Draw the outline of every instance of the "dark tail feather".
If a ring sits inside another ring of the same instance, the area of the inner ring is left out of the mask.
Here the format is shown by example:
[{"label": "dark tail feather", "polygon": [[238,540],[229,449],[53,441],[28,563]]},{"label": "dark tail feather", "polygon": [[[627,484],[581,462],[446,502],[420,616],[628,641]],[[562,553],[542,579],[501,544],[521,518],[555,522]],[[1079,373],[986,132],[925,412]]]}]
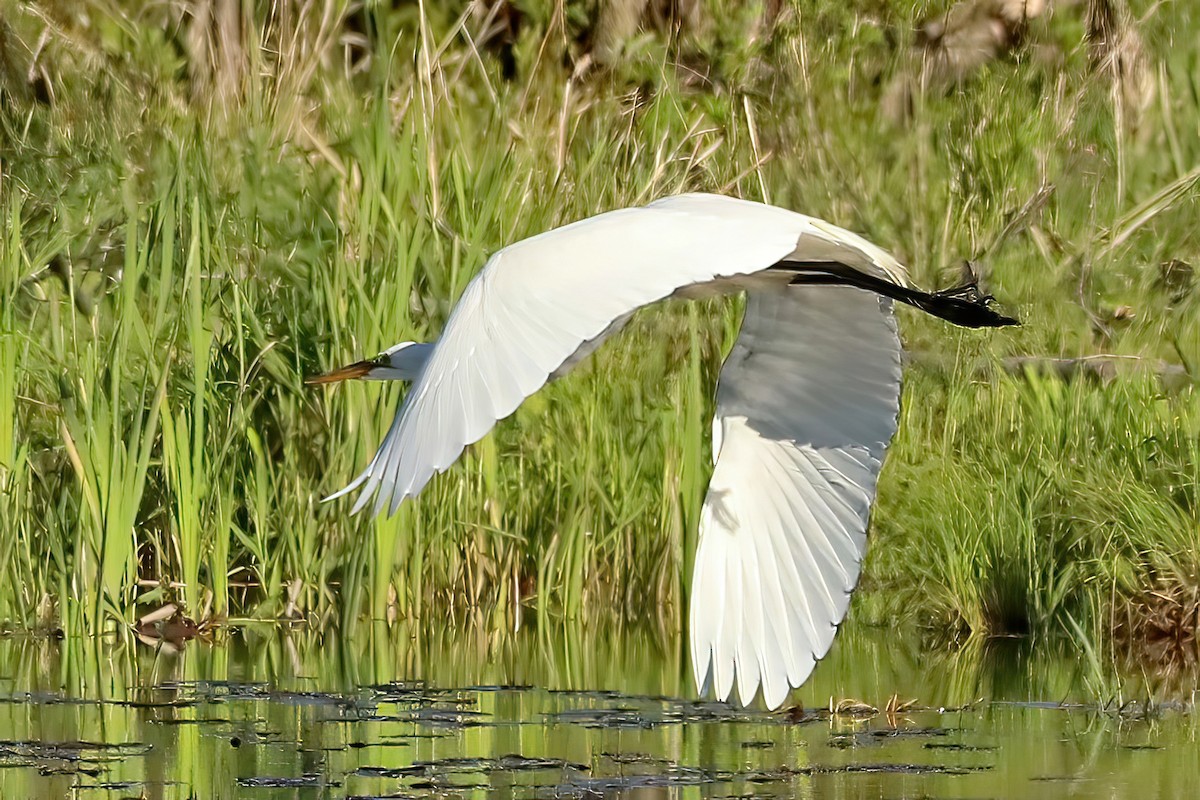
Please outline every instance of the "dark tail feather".
[{"label": "dark tail feather", "polygon": [[793,272],[792,285],[849,285],[876,293],[910,305],[957,325],[974,328],[1019,325],[1019,321],[1001,314],[991,308],[994,298],[981,292],[973,280],[956,287],[931,293],[895,284],[889,281],[862,272],[846,265],[833,262],[810,262],[780,261],[772,267]]}]

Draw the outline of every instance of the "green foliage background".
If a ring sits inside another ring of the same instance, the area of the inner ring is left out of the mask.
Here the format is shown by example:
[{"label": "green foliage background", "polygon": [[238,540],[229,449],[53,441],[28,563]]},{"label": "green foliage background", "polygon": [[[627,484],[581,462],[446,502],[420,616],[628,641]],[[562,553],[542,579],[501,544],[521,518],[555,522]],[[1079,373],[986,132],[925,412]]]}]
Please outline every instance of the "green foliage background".
[{"label": "green foliage background", "polygon": [[[910,357],[900,433],[883,476],[865,577],[850,624],[915,620],[949,634],[1062,633],[1105,644],[1159,612],[1147,592],[1195,598],[1200,508],[1200,403],[1192,385],[1200,350],[1197,293],[1181,263],[1197,260],[1196,182],[1200,173],[1200,66],[1193,46],[1200,29],[1190,4],[1134,3],[1155,92],[1142,114],[1132,114],[1111,77],[1089,64],[1082,11],[1067,8],[1034,23],[1025,45],[956,85],[914,93],[904,120],[884,113],[884,99],[913,67],[912,30],[944,4],[797,2],[766,32],[755,4],[708,3],[708,24],[684,39],[650,33],[629,41],[621,67],[574,76],[591,9],[585,4],[521,3],[512,79],[465,4],[241,4],[235,40],[209,30],[204,50],[179,6],[94,0],[81,4],[4,2],[0,131],[0,617],[11,630],[109,631],[170,600],[198,619],[305,617],[319,625],[473,610],[499,627],[518,617],[616,619],[680,629],[697,514],[707,479],[712,386],[739,319],[736,300],[650,309],[577,373],[542,390],[393,519],[348,518],[345,503],[318,502],[358,473],[388,426],[398,390],[369,384],[315,392],[301,378],[405,340],[435,338],[457,295],[494,249],[560,223],[683,190],[720,191],[787,206],[861,232],[907,261],[915,281],[930,288],[953,283],[962,258],[981,258],[989,288],[1025,325],[1000,332],[961,331],[906,312],[900,322]],[[1117,354],[1112,373],[1066,380],[1014,365],[1013,357],[1088,357]]]}]

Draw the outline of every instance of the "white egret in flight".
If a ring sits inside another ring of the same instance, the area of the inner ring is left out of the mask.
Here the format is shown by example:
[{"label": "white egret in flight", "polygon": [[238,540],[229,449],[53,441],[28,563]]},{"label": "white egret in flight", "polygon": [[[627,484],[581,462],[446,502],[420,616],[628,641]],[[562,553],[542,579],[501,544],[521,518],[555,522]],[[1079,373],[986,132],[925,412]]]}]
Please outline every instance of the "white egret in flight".
[{"label": "white egret in flight", "polygon": [[886,448],[897,427],[902,353],[891,306],[896,299],[957,324],[974,327],[1016,324],[990,308],[973,283],[937,294],[907,288],[903,266],[865,239],[825,222],[776,207],[721,196],[690,194],[599,215],[523,240],[498,251],[468,285],[436,343],[401,343],[379,356],[309,380],[317,384],[352,378],[413,381],[388,433],[366,470],[333,498],[360,489],[354,508],[393,512],[535,391],[582,360],[622,326],[635,310],[661,299],[746,291],[747,302],[740,334],[720,373],[712,431],[714,468],[701,516],[690,603],[691,654],[697,686],[726,700],[736,682],[741,703],[750,704],[760,687],[767,707],[776,708],[826,654],[848,606],[865,551],[869,513]]}]

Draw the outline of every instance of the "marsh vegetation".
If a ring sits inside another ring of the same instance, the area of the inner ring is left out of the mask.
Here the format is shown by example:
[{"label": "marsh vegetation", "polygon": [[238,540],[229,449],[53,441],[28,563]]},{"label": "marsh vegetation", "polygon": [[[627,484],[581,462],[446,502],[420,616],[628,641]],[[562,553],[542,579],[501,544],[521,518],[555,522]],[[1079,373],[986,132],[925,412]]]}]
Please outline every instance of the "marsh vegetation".
[{"label": "marsh vegetation", "polygon": [[[1032,21],[997,57],[947,81],[923,81],[915,33],[948,4],[813,2],[786,7],[765,26],[760,6],[713,2],[706,24],[630,36],[604,67],[589,58],[586,4],[310,4],[284,1],[269,4],[3,3],[0,21],[0,622],[9,632],[113,633],[170,604],[206,632],[243,620],[303,620],[317,629],[455,615],[496,627],[612,618],[676,635],[707,472],[712,385],[739,318],[737,301],[649,309],[580,371],[540,392],[392,519],[347,518],[344,503],[320,504],[367,461],[397,402],[396,388],[364,384],[328,394],[303,387],[303,377],[409,339],[433,339],[463,286],[497,247],[564,222],[685,189],[727,192],[824,217],[892,249],[930,289],[955,283],[963,259],[976,260],[990,289],[1025,325],[997,333],[964,332],[908,312],[900,320],[909,358],[900,432],[882,480],[864,581],[848,625],[915,623],[955,641],[1003,633],[1068,638],[1098,664],[1150,652],[1158,663],[1194,663],[1200,526],[1200,302],[1194,277],[1200,112],[1197,12],[1188,4],[1131,3],[1102,41],[1083,6],[1065,3]],[[884,103],[909,78],[899,106]]]}]

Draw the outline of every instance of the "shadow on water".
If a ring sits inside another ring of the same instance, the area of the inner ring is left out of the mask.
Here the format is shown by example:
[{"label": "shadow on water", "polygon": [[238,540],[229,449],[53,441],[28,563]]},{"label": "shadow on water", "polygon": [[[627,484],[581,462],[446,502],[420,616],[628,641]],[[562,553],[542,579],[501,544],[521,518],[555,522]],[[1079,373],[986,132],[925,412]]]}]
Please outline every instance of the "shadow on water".
[{"label": "shadow on water", "polygon": [[919,635],[851,626],[790,706],[775,714],[696,699],[679,646],[648,632],[508,633],[468,628],[437,636],[400,626],[363,629],[350,638],[250,626],[227,632],[217,644],[194,644],[176,655],[135,644],[0,639],[0,797],[293,798],[402,797],[796,796],[863,797],[1177,797],[1200,783],[1190,698],[1121,703],[1103,694],[1076,652],[1040,652],[1018,642],[996,642],[950,651],[921,648]]}]

